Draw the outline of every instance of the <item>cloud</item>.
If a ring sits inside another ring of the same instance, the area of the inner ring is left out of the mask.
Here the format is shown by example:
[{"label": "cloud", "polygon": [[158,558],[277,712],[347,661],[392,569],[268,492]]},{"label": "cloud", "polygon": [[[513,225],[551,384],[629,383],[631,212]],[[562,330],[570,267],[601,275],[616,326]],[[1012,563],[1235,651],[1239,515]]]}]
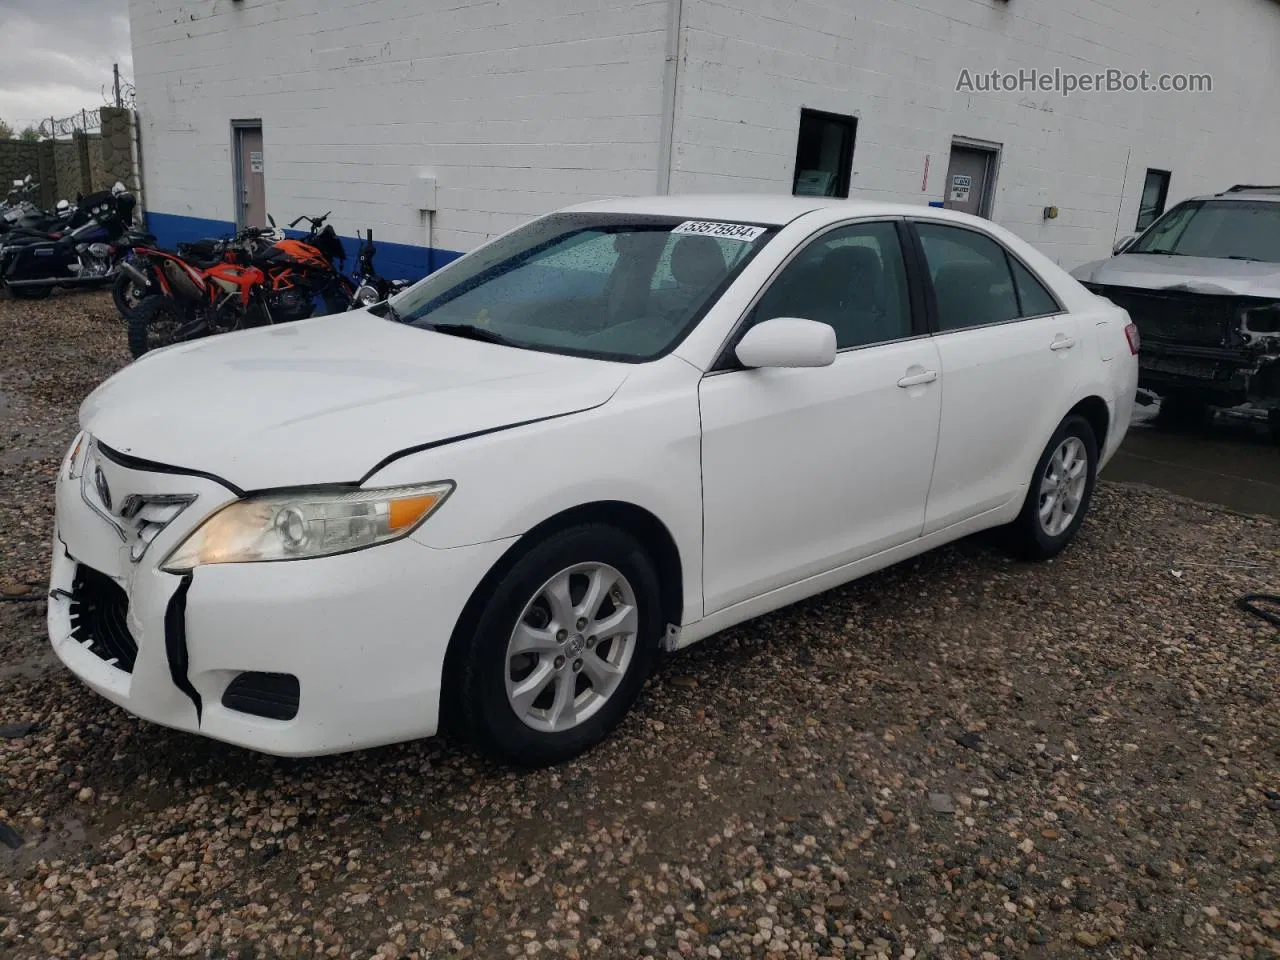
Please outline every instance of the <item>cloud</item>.
[{"label": "cloud", "polygon": [[119,63],[123,77],[133,75],[129,37],[128,0],[0,0],[0,118],[19,129],[42,118],[70,116],[82,109],[91,109],[103,104],[102,88],[110,89],[113,63]]}]

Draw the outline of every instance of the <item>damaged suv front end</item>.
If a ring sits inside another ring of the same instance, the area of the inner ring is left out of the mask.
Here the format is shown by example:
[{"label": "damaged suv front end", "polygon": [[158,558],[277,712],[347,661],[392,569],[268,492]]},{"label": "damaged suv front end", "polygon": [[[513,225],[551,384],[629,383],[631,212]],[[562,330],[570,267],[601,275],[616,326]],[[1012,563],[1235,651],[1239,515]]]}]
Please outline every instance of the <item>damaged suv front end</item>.
[{"label": "damaged suv front end", "polygon": [[1140,385],[1177,405],[1243,408],[1270,421],[1273,434],[1280,441],[1280,188],[1235,188],[1222,195],[1188,200],[1169,211],[1136,240],[1119,244],[1116,256],[1077,268],[1072,274],[1095,293],[1126,309],[1141,332]]}]

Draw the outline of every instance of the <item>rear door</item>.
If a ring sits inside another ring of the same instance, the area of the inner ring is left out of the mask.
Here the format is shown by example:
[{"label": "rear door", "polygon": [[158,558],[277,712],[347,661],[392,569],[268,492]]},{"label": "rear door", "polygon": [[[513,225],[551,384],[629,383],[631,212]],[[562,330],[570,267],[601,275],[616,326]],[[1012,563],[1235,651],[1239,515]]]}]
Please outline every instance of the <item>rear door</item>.
[{"label": "rear door", "polygon": [[912,223],[930,285],[931,323],[940,358],[943,392],[938,448],[924,526],[925,535],[1021,499],[1044,446],[1071,405],[1085,361],[1088,334],[1073,315],[1066,313],[1044,283],[994,237],[973,227],[919,220]]}]

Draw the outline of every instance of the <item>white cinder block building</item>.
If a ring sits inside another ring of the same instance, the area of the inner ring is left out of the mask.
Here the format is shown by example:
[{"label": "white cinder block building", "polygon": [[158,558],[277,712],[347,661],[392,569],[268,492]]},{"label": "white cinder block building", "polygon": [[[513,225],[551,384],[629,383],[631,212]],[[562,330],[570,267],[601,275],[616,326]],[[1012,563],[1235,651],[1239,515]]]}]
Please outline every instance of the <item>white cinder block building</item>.
[{"label": "white cinder block building", "polygon": [[[1280,183],[1280,3],[1272,0],[702,0],[130,0],[146,206],[161,241],[228,232],[234,224],[331,211],[340,233],[373,227],[384,273],[418,276],[530,217],[583,198],[656,192],[809,192],[956,206],[982,213],[1033,242],[1067,268],[1102,255],[1167,203],[1241,182]],[[1107,84],[1179,89],[1105,90]]]}]

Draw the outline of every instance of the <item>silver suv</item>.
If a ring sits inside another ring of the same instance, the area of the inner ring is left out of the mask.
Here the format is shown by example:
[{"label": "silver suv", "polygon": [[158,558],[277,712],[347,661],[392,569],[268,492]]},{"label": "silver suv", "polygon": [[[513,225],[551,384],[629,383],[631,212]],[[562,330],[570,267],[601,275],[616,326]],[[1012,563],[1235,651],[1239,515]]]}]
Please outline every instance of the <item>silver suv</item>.
[{"label": "silver suv", "polygon": [[1079,267],[1071,273],[1089,289],[1126,309],[1141,332],[1140,385],[1161,395],[1165,404],[1184,410],[1199,410],[1208,406],[1243,407],[1269,419],[1273,438],[1280,444],[1280,186],[1237,185],[1220,194],[1189,199],[1173,207],[1138,237],[1126,237],[1116,244],[1113,257]]}]

